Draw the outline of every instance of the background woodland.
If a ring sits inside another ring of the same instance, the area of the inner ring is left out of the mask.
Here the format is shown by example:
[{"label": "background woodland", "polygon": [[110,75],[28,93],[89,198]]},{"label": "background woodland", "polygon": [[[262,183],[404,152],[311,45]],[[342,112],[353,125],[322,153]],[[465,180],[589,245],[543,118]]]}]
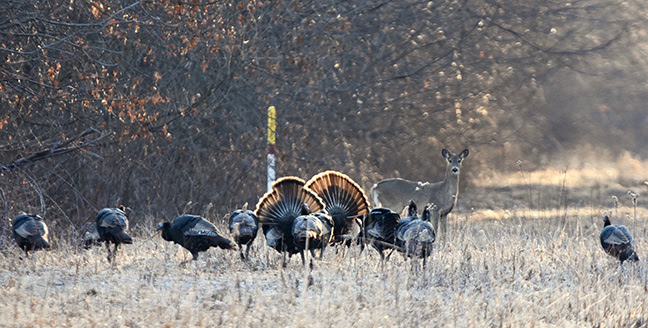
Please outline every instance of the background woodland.
[{"label": "background woodland", "polygon": [[[11,0],[0,2],[0,184],[2,215],[7,220],[22,211],[42,213],[59,236],[75,236],[103,207],[125,204],[133,224],[149,225],[146,216],[168,220],[185,211],[219,217],[247,202],[253,207],[266,188],[266,110],[271,104],[277,108],[277,176],[294,175],[307,179],[321,170],[333,169],[345,172],[367,189],[382,178],[401,177],[416,180],[441,180],[444,163],[440,154],[442,147],[457,152],[470,147],[471,155],[464,167],[463,189],[495,172],[538,169],[553,165],[572,165],[571,159],[615,161],[623,156],[646,157],[646,127],[648,25],[645,2],[596,0],[554,1],[477,0],[453,1],[163,1]],[[2,236],[8,236],[10,225],[4,225]]]}]

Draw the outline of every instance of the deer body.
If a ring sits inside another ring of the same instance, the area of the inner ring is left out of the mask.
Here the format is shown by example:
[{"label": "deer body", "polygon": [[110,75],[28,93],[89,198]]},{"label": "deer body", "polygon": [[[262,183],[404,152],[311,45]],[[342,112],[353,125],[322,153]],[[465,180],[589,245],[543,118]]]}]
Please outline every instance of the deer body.
[{"label": "deer body", "polygon": [[444,148],[441,153],[447,160],[447,165],[444,180],[436,183],[420,182],[416,182],[398,178],[383,180],[373,186],[373,197],[375,206],[390,208],[396,211],[400,211],[405,206],[412,200],[416,203],[423,204],[434,204],[435,208],[433,212],[433,224],[435,232],[439,232],[438,227],[439,221],[441,221],[441,234],[443,239],[445,239],[447,224],[447,216],[452,210],[456,204],[458,196],[458,189],[461,161],[468,156],[468,149],[466,149],[459,154],[452,154]]}]

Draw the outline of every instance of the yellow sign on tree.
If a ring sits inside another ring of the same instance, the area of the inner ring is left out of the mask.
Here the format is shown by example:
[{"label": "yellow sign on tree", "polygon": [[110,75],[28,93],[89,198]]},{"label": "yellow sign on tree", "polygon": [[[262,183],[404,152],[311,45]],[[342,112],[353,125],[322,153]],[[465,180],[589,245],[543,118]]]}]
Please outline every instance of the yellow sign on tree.
[{"label": "yellow sign on tree", "polygon": [[272,190],[272,185],[275,180],[275,153],[276,131],[276,110],[274,106],[270,106],[268,109],[268,143],[267,166],[267,189],[268,191]]},{"label": "yellow sign on tree", "polygon": [[270,106],[268,109],[268,144],[271,145],[275,145],[276,139],[276,110],[274,106]]}]

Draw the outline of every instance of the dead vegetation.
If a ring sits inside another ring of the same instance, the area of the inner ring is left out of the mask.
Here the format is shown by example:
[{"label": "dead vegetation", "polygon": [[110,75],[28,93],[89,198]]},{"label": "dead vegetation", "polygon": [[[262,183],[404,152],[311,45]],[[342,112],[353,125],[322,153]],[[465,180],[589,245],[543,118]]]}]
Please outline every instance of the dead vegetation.
[{"label": "dead vegetation", "polygon": [[543,325],[568,326],[645,326],[648,319],[648,270],[645,265],[647,245],[643,233],[637,233],[637,249],[642,262],[620,266],[599,247],[598,236],[603,224],[584,215],[570,215],[565,219],[558,217],[536,220],[518,217],[500,220],[451,220],[449,242],[444,246],[437,246],[425,270],[397,255],[381,269],[377,252],[370,250],[359,257],[357,248],[350,248],[344,257],[329,251],[310,273],[302,267],[298,258],[293,258],[286,269],[281,268],[279,254],[265,246],[263,236],[257,240],[249,262],[243,263],[236,252],[211,249],[201,260],[181,265],[192,256],[178,246],[164,242],[150,231],[136,233],[135,244],[124,247],[113,266],[106,262],[101,246],[88,250],[77,250],[61,242],[52,250],[21,259],[21,253],[11,244],[0,255],[0,316],[4,326],[66,326],[81,327],[104,326],[145,327],[227,326],[256,327],[261,325],[325,327],[338,326],[376,327],[401,326],[506,326],[513,327]]},{"label": "dead vegetation", "polygon": [[[648,257],[646,209],[643,196],[638,195],[636,208],[627,192],[630,187],[640,193],[640,186],[621,185],[611,167],[592,171],[575,169],[566,171],[520,172],[474,183],[460,195],[458,210],[450,215],[447,244],[436,245],[425,269],[395,253],[383,268],[378,253],[371,248],[359,255],[359,248],[326,252],[322,261],[315,261],[313,271],[305,269],[294,255],[285,270],[281,266],[281,255],[266,246],[264,236],[257,237],[248,262],[242,262],[237,252],[210,248],[197,262],[180,246],[165,242],[154,229],[155,219],[149,216],[133,227],[134,245],[125,245],[112,265],[106,261],[103,246],[84,250],[61,234],[53,236],[53,250],[36,252],[27,259],[11,240],[0,240],[0,318],[2,326],[137,327],[256,327],[267,325],[288,327],[495,326],[552,326],[643,327],[648,324],[648,269],[645,264]],[[634,235],[639,262],[620,265],[616,259],[605,254],[599,243],[603,212],[611,213],[616,224],[626,225]],[[223,232],[227,231],[224,218],[205,211],[205,215]],[[618,196],[616,204],[610,195]]]}]

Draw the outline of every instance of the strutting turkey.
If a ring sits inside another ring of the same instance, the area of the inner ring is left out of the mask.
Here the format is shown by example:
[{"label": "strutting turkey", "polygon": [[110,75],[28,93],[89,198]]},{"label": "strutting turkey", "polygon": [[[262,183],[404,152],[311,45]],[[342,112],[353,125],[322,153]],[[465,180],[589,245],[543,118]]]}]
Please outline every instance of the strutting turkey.
[{"label": "strutting turkey", "polygon": [[299,216],[294,220],[292,228],[292,234],[295,245],[299,251],[302,259],[303,264],[305,264],[304,250],[310,250],[311,256],[315,257],[314,249],[320,249],[320,259],[322,258],[324,250],[328,244],[332,241],[333,224],[334,225],[332,218],[328,215],[323,213],[313,213],[311,214],[306,204],[302,204],[302,210]]},{"label": "strutting turkey", "polygon": [[[387,249],[396,249],[396,232],[400,219],[400,215],[389,209],[385,208],[373,208],[364,223],[363,232],[361,243],[361,248],[363,249],[365,243],[369,244],[375,248],[379,253],[382,261],[385,262],[385,255],[382,253]],[[387,256],[387,260],[391,254],[390,252]]]},{"label": "strutting turkey", "polygon": [[600,235],[601,244],[606,253],[619,259],[622,264],[625,260],[635,261],[640,261],[632,245],[633,237],[625,226],[621,225],[612,225],[609,216],[605,215],[603,218],[604,224],[604,228]]},{"label": "strutting turkey", "polygon": [[[98,214],[96,220],[96,227],[100,240],[105,241],[108,252],[107,260],[110,262],[114,261],[119,244],[133,244],[133,239],[124,231],[128,230],[129,222],[127,217],[124,212],[123,208],[103,208]],[[115,244],[112,253],[110,249],[110,243]]]},{"label": "strutting turkey", "polygon": [[[229,218],[229,229],[234,241],[239,247],[241,259],[245,261],[248,257],[250,248],[257,235],[259,226],[259,221],[254,212],[246,209],[233,211]],[[245,254],[243,251],[242,245],[246,245]]]},{"label": "strutting turkey", "polygon": [[162,238],[167,241],[171,241],[180,245],[191,252],[193,257],[192,260],[197,260],[199,252],[203,252],[207,250],[211,247],[219,247],[223,249],[228,249],[232,250],[237,247],[233,242],[219,235],[214,225],[201,217],[196,215],[183,215],[174,219],[173,222],[163,222],[158,225],[158,230],[161,230]]},{"label": "strutting turkey", "polygon": [[29,251],[33,251],[43,249],[49,249],[50,247],[48,240],[48,230],[47,226],[40,216],[22,213],[13,219],[12,224],[13,235],[19,247],[24,250],[27,256],[29,256]]},{"label": "strutting turkey", "polygon": [[361,230],[363,217],[369,214],[370,206],[369,201],[362,188],[348,176],[339,172],[333,171],[325,171],[314,176],[306,183],[306,187],[316,193],[324,202],[326,212],[330,215],[334,222],[334,228],[333,233],[335,243],[342,243],[348,246],[351,242],[359,237]]},{"label": "strutting turkey", "polygon": [[433,243],[435,240],[435,233],[431,222],[430,222],[432,206],[428,204],[424,209],[421,217],[416,217],[416,205],[411,200],[408,212],[408,217],[402,219],[398,225],[396,243],[398,247],[399,251],[410,257],[418,257],[423,259],[423,265],[426,265],[426,258],[431,254],[433,247]]},{"label": "strutting turkey", "polygon": [[[320,219],[326,216],[322,199],[314,192],[305,187],[305,181],[296,177],[283,177],[274,182],[271,189],[262,197],[257,204],[255,213],[258,218],[268,246],[283,254],[283,266],[286,265],[287,258],[297,253],[301,253],[304,265],[303,249],[301,244],[296,243],[293,232],[303,228],[307,231],[313,230],[314,226],[305,222],[295,224],[296,219],[302,215],[308,216],[312,213],[321,213],[322,215],[314,216]],[[322,240],[326,237],[311,232],[310,236]],[[313,240],[314,244],[318,243]]]}]

